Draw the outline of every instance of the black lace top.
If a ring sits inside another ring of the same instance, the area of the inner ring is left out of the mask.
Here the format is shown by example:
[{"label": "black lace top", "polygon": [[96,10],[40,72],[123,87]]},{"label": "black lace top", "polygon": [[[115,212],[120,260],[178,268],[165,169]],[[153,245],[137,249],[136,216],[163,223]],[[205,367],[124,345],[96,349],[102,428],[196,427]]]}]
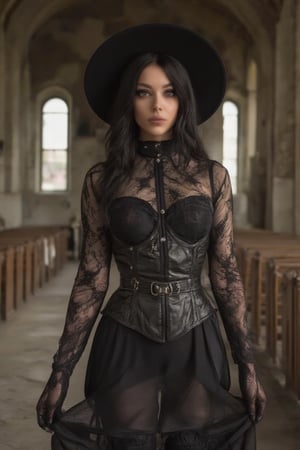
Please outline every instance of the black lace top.
[{"label": "black lace top", "polygon": [[103,165],[99,164],[90,169],[85,178],[82,193],[82,212],[83,242],[81,260],[69,303],[65,326],[60,342],[59,349],[54,358],[54,369],[71,372],[82,353],[93,325],[99,313],[107,288],[112,249],[111,242],[111,233],[130,245],[135,245],[146,239],[159,223],[162,239],[165,224],[185,242],[194,243],[206,235],[209,239],[208,258],[212,288],[229,340],[235,362],[240,363],[252,362],[253,358],[248,333],[245,316],[246,312],[243,289],[233,249],[232,208],[232,196],[229,176],[225,168],[217,162],[204,160],[200,162],[192,159],[184,171],[177,168],[177,155],[172,152],[172,141],[158,142],[141,142],[131,177],[119,190],[109,208],[109,224],[105,219],[101,204],[100,180],[103,172]]}]

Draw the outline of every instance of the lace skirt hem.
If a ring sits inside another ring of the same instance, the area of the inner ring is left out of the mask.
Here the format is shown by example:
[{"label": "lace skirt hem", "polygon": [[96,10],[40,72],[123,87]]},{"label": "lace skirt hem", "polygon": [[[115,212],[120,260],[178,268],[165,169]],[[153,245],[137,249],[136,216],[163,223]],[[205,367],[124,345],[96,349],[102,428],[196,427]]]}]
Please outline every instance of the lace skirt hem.
[{"label": "lace skirt hem", "polygon": [[[114,321],[107,316],[102,318],[95,335],[87,370],[85,386],[86,399],[68,410],[54,425],[54,433],[52,441],[52,450],[107,450],[122,449],[220,450],[255,450],[255,427],[250,420],[241,399],[234,396],[229,392],[230,378],[227,358],[216,315],[214,314],[178,340],[163,344],[156,343]],[[112,440],[122,441],[121,446],[112,445]],[[139,439],[144,443],[138,446]]]}]

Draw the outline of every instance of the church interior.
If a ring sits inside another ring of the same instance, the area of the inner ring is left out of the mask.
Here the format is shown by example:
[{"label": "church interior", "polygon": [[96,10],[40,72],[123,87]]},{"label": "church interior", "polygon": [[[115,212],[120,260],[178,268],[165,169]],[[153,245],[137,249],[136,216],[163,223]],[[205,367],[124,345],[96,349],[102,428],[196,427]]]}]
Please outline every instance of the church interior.
[{"label": "church interior", "polygon": [[[259,374],[266,388],[268,403],[265,418],[257,427],[258,450],[297,450],[300,446],[300,156],[300,0],[89,0],[0,0],[0,351],[0,450],[47,450],[51,438],[36,425],[35,405],[50,371],[50,362],[62,329],[67,304],[78,262],[80,242],[80,195],[84,177],[88,169],[105,158],[104,138],[108,127],[90,109],[83,91],[83,80],[86,63],[101,42],[116,32],[131,26],[144,23],[170,23],[185,26],[205,36],[216,48],[225,63],[227,89],[223,103],[211,118],[198,129],[209,157],[224,164],[230,173],[233,192],[236,253],[244,285]],[[74,372],[66,406],[82,399],[84,375],[88,349]],[[117,273],[112,269],[109,293],[117,286]],[[232,362],[232,385],[237,390],[236,370]]]}]

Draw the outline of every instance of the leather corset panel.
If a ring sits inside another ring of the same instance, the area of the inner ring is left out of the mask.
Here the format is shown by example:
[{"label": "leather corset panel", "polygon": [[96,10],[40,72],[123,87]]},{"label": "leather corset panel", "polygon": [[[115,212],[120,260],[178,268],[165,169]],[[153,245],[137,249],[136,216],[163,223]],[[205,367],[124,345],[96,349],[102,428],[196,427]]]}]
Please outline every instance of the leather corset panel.
[{"label": "leather corset panel", "polygon": [[[114,199],[109,206],[109,226],[112,238],[112,248],[121,278],[121,286],[113,295],[103,312],[129,327],[158,342],[163,342],[180,337],[210,315],[214,310],[200,284],[200,274],[207,250],[213,214],[213,206],[210,198],[201,193],[180,198],[167,207],[160,191],[164,178],[164,172],[158,167],[154,172],[156,182],[157,209],[144,199],[128,195],[123,195]],[[170,292],[162,292],[158,295],[153,295],[152,282],[166,283],[192,279],[192,287]],[[148,289],[141,290],[138,286],[148,282]],[[155,160],[154,165],[159,165]]]},{"label": "leather corset panel", "polygon": [[[158,232],[156,228],[151,236],[139,245],[127,245],[114,237],[112,241],[115,258],[121,277],[121,286],[112,296],[103,312],[109,315],[119,322],[141,333],[152,340],[159,342],[164,342],[178,338],[200,323],[212,313],[213,309],[205,292],[200,286],[200,274],[208,243],[207,235],[194,244],[187,244],[175,237],[173,233],[167,231],[168,251],[168,279],[164,278],[160,269],[160,246],[155,244],[158,240]],[[143,291],[135,287],[134,282],[141,283],[149,280],[149,282],[160,282],[188,280],[192,280],[194,285],[191,289],[187,289],[169,294],[153,295],[151,287]],[[129,286],[122,288],[122,280],[129,281]],[[195,280],[199,281],[198,285]]]}]

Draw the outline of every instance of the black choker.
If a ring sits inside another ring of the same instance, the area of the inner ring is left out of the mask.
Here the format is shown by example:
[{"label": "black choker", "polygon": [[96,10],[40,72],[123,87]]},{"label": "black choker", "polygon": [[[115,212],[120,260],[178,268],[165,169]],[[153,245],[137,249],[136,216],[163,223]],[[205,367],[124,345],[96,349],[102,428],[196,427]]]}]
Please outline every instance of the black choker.
[{"label": "black choker", "polygon": [[171,140],[166,140],[162,141],[139,141],[138,144],[138,153],[144,156],[152,157],[154,158],[158,156],[169,155],[172,151],[173,148],[174,150],[173,141]]}]

